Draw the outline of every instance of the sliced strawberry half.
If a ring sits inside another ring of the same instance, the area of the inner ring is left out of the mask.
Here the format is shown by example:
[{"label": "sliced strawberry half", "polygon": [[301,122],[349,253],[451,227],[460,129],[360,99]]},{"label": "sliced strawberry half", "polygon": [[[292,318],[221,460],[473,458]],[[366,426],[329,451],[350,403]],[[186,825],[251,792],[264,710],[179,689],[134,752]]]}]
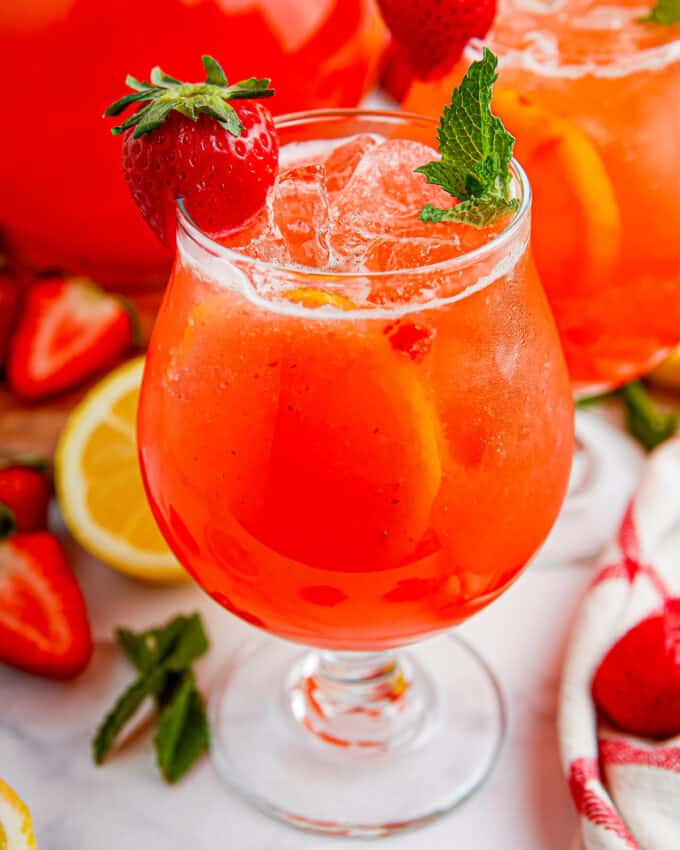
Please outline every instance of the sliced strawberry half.
[{"label": "sliced strawberry half", "polygon": [[85,605],[80,589],[57,540],[46,531],[27,534],[15,534],[0,541],[0,661],[32,673],[52,678],[62,679],[74,677],[86,668],[92,653],[92,638]]},{"label": "sliced strawberry half", "polygon": [[119,299],[102,291],[89,281],[81,278],[55,278],[35,284],[29,293],[10,348],[7,372],[10,388],[22,398],[31,401],[42,399],[76,386],[94,374],[113,365],[132,345],[135,333],[135,323],[129,307]]},{"label": "sliced strawberry half", "polygon": [[6,272],[0,269],[0,368],[4,363],[19,304],[19,284]]}]

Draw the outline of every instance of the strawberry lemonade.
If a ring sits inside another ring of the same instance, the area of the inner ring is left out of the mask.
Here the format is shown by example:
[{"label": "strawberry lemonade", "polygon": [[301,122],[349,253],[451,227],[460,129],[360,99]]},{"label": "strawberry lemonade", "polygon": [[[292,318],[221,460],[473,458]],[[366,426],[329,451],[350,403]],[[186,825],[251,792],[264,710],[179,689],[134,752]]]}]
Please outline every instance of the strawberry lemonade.
[{"label": "strawberry lemonade", "polygon": [[[492,37],[501,55],[502,85],[497,88],[498,112],[521,141],[516,149],[535,184],[537,227],[534,251],[559,324],[570,369],[577,383],[617,385],[646,371],[680,338],[680,183],[676,158],[680,145],[680,16],[675,26],[649,19],[651,3],[623,0],[605,6],[592,0],[569,0],[548,12],[540,5],[513,0],[503,8]],[[554,155],[562,165],[562,175],[571,185],[561,185],[555,168],[544,168]],[[541,113],[543,139],[530,130]],[[550,141],[560,152],[541,151]]]},{"label": "strawberry lemonade", "polygon": [[[364,650],[400,645],[453,625],[493,600],[514,579],[547,534],[565,491],[572,446],[572,413],[568,384],[553,323],[528,253],[529,214],[526,193],[520,212],[483,229],[459,222],[424,223],[417,216],[424,204],[451,205],[451,197],[413,170],[436,157],[433,122],[387,115],[331,113],[279,122],[280,172],[268,205],[247,229],[216,244],[181,219],[178,257],[150,349],[141,405],[140,444],[148,491],[163,532],[181,561],[216,600],[247,621],[294,641],[342,649]],[[528,188],[514,171],[514,190],[520,197]]]},{"label": "strawberry lemonade", "polygon": [[[494,92],[494,110],[517,139],[515,154],[528,172],[534,196],[533,247],[538,267],[558,324],[569,369],[577,387],[616,386],[649,370],[680,337],[680,173],[676,164],[680,147],[680,7],[671,0],[663,0],[653,9],[653,0],[617,0],[606,5],[595,0],[500,0],[497,19],[486,41],[499,56],[499,79]],[[452,78],[435,85],[415,83],[404,107],[436,116],[449,96]],[[468,59],[478,57],[477,48],[468,50]]]},{"label": "strawberry lemonade", "polygon": [[222,779],[263,810],[301,828],[344,835],[379,836],[425,822],[455,806],[484,780],[498,752],[503,730],[502,700],[492,674],[474,650],[451,636],[421,643],[486,606],[511,584],[546,537],[564,497],[574,442],[569,380],[553,321],[529,253],[530,193],[524,173],[512,161],[513,139],[490,109],[497,59],[487,50],[456,89],[440,121],[389,112],[323,111],[288,116],[272,124],[266,106],[251,101],[272,95],[270,80],[249,78],[231,86],[217,61],[204,55],[205,83],[185,84],[154,67],[149,84],[127,79],[133,91],[108,108],[114,116],[142,103],[121,125],[123,170],[137,205],[159,237],[166,238],[172,214],[178,212],[176,262],[150,345],[140,397],[137,438],[147,493],[161,531],[183,565],[217,602],[243,620],[288,641],[264,640],[233,655],[213,688],[210,711],[213,761]]}]

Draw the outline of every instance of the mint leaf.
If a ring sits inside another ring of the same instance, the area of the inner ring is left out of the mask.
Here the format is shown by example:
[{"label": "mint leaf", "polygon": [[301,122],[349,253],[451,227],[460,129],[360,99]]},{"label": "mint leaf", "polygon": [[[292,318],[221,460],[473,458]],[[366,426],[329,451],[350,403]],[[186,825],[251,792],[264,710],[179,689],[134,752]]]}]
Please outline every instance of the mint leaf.
[{"label": "mint leaf", "polygon": [[100,765],[115,742],[118,735],[144,702],[146,698],[150,696],[157,685],[157,679],[154,675],[137,680],[124,691],[98,729],[92,744],[95,763]]},{"label": "mint leaf", "polygon": [[150,643],[153,648],[157,664],[170,655],[181,640],[186,624],[188,618],[183,615],[179,615],[162,627],[157,628],[153,628],[142,634]]},{"label": "mint leaf", "polygon": [[640,381],[633,381],[622,388],[621,393],[625,406],[627,427],[630,433],[649,451],[676,433],[678,429],[678,417],[674,414],[666,414],[660,409],[649,395]]},{"label": "mint leaf", "polygon": [[506,202],[502,200],[492,199],[482,197],[464,201],[449,209],[441,209],[429,204],[424,207],[420,215],[421,220],[425,222],[458,221],[470,224],[479,227],[485,227],[491,224],[499,217],[510,213],[517,209],[519,202],[515,199]]},{"label": "mint leaf", "polygon": [[160,715],[158,729],[154,741],[158,765],[165,779],[169,782],[175,782],[182,778],[198,758],[209,749],[209,730],[203,698],[196,687],[193,673],[189,671],[184,674]]},{"label": "mint leaf", "polygon": [[201,618],[197,613],[191,616],[179,615],[163,627],[155,628],[139,633],[123,628],[117,630],[116,635],[119,644],[134,667],[143,674],[155,666],[162,665],[166,670],[181,671],[206,652],[208,648],[208,640],[204,630]]},{"label": "mint leaf", "polygon": [[[177,633],[174,640],[165,647],[162,663],[166,671],[181,672],[207,651],[209,644],[201,619],[197,613],[189,617],[179,617],[176,622]],[[162,639],[158,638],[159,647]]]},{"label": "mint leaf", "polygon": [[208,650],[208,641],[200,615],[194,614],[189,616],[178,616],[162,627],[136,633],[128,629],[118,629],[116,635],[118,642],[128,659],[140,675],[121,695],[98,729],[92,744],[95,763],[100,764],[111,749],[121,731],[148,697],[154,698],[159,716],[159,728],[156,738],[162,772],[169,781],[175,781],[185,774],[193,762],[208,748],[208,730],[203,699],[196,688],[191,664]]},{"label": "mint leaf", "polygon": [[650,10],[650,14],[640,19],[640,21],[653,23],[670,26],[680,23],[680,0],[657,0],[656,5]]},{"label": "mint leaf", "polygon": [[509,167],[515,140],[491,110],[492,91],[496,78],[497,58],[488,48],[484,48],[482,59],[472,64],[458,88],[454,89],[450,105],[444,108],[437,133],[441,160],[423,165],[414,170],[425,175],[429,183],[439,185],[461,202],[451,209],[443,211],[428,204],[420,213],[421,220],[428,222],[447,220],[457,220],[481,227],[489,225],[496,219],[517,209],[520,201],[510,197],[511,177]]},{"label": "mint leaf", "polygon": [[154,649],[150,644],[148,633],[137,634],[127,629],[121,628],[116,630],[116,638],[119,645],[126,655],[131,664],[141,673],[145,674],[153,667],[157,660],[157,654]]},{"label": "mint leaf", "polygon": [[575,400],[575,407],[578,409],[585,409],[596,405],[613,398],[618,395],[618,390],[613,390],[595,394],[596,395],[582,397]]}]

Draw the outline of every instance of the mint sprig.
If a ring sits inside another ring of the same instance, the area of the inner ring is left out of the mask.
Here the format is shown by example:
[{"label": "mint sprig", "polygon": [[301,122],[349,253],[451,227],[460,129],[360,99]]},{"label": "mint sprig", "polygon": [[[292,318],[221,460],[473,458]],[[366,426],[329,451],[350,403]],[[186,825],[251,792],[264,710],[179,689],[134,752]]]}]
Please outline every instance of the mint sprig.
[{"label": "mint sprig", "polygon": [[662,411],[649,395],[640,381],[634,381],[622,387],[621,392],[625,407],[627,429],[648,451],[654,448],[675,434],[678,429],[678,417],[673,413],[666,413]]},{"label": "mint sprig", "polygon": [[174,110],[193,121],[197,121],[201,113],[214,118],[222,127],[233,135],[239,136],[244,128],[230,101],[236,99],[269,97],[274,95],[270,79],[260,79],[253,77],[230,85],[220,64],[212,57],[204,55],[202,60],[206,75],[205,83],[184,83],[169,75],[157,66],[152,69],[149,82],[140,81],[130,75],[126,79],[126,85],[134,92],[117,100],[106,109],[104,117],[113,117],[119,115],[131,106],[140,105],[138,109],[121,124],[111,130],[115,136],[134,128],[133,136],[137,138],[158,128]]},{"label": "mint sprig", "polygon": [[195,614],[190,616],[178,616],[163,627],[138,633],[125,629],[117,630],[116,635],[119,645],[139,674],[138,678],[122,693],[98,729],[92,744],[95,763],[101,764],[114,745],[117,737],[148,698],[154,698],[158,719],[158,728],[154,739],[157,761],[162,774],[168,782],[175,782],[182,778],[198,758],[206,752],[209,746],[209,730],[203,698],[196,685],[192,664],[208,650],[208,642],[200,616]]},{"label": "mint sprig", "polygon": [[414,170],[426,176],[428,183],[439,185],[459,201],[451,209],[440,209],[428,203],[419,214],[423,222],[460,221],[479,227],[487,226],[500,217],[515,211],[519,205],[519,200],[511,197],[511,174],[509,169],[515,139],[491,111],[492,90],[496,79],[497,58],[488,48],[484,48],[482,59],[472,63],[461,83],[453,92],[450,105],[444,108],[437,133],[441,160],[428,163]]},{"label": "mint sprig", "polygon": [[173,783],[182,778],[200,756],[209,749],[209,730],[205,715],[205,705],[202,697],[196,686],[195,680],[192,670],[187,670],[182,676],[159,716],[158,730],[154,738],[154,743],[159,767],[166,780]]},{"label": "mint sprig", "polygon": [[648,393],[641,381],[635,380],[618,389],[576,400],[576,408],[583,409],[618,397],[623,401],[627,431],[649,452],[676,433],[680,424],[678,417],[675,413],[667,413],[662,410]]},{"label": "mint sprig", "polygon": [[647,16],[640,18],[640,22],[648,22],[670,26],[680,24],[680,0],[658,0]]}]

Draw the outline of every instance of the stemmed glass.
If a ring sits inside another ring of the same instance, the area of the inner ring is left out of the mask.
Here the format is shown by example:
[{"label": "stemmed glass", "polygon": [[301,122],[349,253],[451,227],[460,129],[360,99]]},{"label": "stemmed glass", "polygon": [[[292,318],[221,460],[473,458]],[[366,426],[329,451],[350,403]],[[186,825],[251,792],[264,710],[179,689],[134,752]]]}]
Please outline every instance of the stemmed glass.
[{"label": "stemmed glass", "polygon": [[[502,737],[503,709],[497,683],[483,660],[460,637],[436,637],[490,603],[517,577],[551,529],[566,488],[573,444],[573,417],[569,384],[553,320],[529,255],[530,190],[520,166],[511,167],[521,207],[497,238],[451,260],[402,270],[338,273],[283,265],[247,256],[209,239],[179,210],[176,262],[148,353],[139,412],[140,454],[148,495],[163,534],[196,581],[226,609],[274,637],[252,642],[230,660],[213,688],[211,709],[214,764],[225,781],[262,809],[300,827],[347,835],[385,835],[447,812],[479,786],[493,764]],[[328,111],[288,116],[277,121],[280,143],[328,142],[362,133],[434,142],[436,123],[428,119],[390,112]],[[320,308],[317,293],[331,294]]]}]

